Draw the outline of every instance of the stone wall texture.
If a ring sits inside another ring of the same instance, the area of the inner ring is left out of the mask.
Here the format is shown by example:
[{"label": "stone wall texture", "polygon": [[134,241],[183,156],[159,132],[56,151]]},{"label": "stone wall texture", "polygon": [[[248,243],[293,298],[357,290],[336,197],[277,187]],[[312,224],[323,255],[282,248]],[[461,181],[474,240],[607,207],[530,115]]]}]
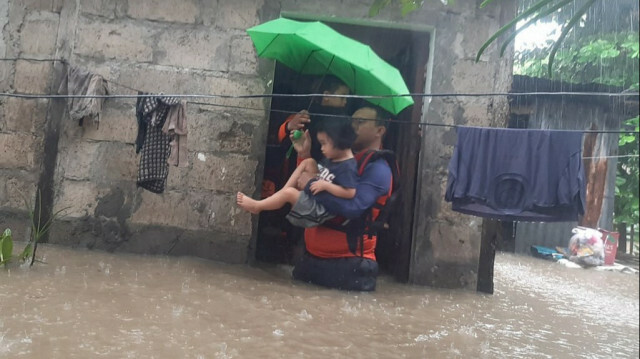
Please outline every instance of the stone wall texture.
[{"label": "stone wall texture", "polygon": [[[107,99],[98,128],[87,122],[82,127],[67,117],[63,100],[0,98],[0,224],[13,228],[19,238],[28,238],[27,202],[34,202],[39,186],[49,182],[53,185],[52,210],[66,209],[51,231],[49,242],[109,250],[190,255],[239,263],[252,259],[257,221],[235,207],[234,196],[238,190],[257,195],[262,175],[269,99],[207,99],[213,105],[248,107],[252,110],[189,103],[189,168],[171,168],[166,191],[161,196],[135,188],[138,160],[134,146],[136,132],[135,99]],[[282,13],[371,21],[392,25],[429,27],[433,44],[427,87],[431,92],[491,92],[508,90],[511,82],[511,59],[499,58],[493,45],[477,64],[473,59],[478,46],[515,12],[514,1],[505,1],[480,11],[476,1],[444,5],[435,1],[404,18],[397,9],[387,9],[374,19],[367,18],[370,1],[219,0],[215,1],[179,0],[11,0],[0,2],[0,58],[27,58],[31,60],[0,60],[0,91],[19,94],[55,93],[64,71],[64,63],[33,60],[61,58],[100,74],[110,81],[110,92],[116,94],[136,94],[132,89],[150,92],[240,95],[270,93],[274,67],[271,61],[258,59],[245,29],[277,17]],[[454,129],[427,128],[423,133],[416,212],[421,220],[415,221],[411,277],[412,282],[440,286],[475,288],[481,221],[453,213],[443,199],[447,165],[455,140]],[[440,98],[426,103],[423,121],[488,126],[503,125],[508,111],[506,98]],[[54,170],[47,179],[47,164]]]}]

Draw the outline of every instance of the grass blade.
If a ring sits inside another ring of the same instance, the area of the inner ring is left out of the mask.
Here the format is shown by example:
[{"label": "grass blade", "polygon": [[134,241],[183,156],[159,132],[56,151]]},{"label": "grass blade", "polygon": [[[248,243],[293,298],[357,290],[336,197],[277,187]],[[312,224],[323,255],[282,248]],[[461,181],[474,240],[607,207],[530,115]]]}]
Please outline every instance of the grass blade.
[{"label": "grass blade", "polygon": [[542,11],[524,25],[509,35],[509,36],[505,41],[501,47],[500,52],[500,57],[502,57],[507,47],[516,37],[519,33],[527,28],[542,18],[556,11],[574,1],[575,0],[565,0],[553,6],[546,10]]},{"label": "grass blade", "polygon": [[6,236],[2,235],[4,236],[0,239],[0,262],[5,263],[9,261],[12,255],[13,249],[13,243],[11,235]]},{"label": "grass blade", "polygon": [[475,62],[478,62],[481,56],[488,46],[496,40],[500,36],[507,31],[517,24],[518,21],[525,19],[539,10],[550,3],[551,3],[555,0],[541,0],[528,9],[528,10],[517,16],[508,23],[502,27],[487,40],[481,47],[478,52],[476,56]]},{"label": "grass blade", "polygon": [[484,0],[479,6],[479,8],[483,8],[485,7],[494,1],[495,0]]},{"label": "grass blade", "polygon": [[381,9],[385,8],[387,6],[391,3],[391,0],[375,0],[373,4],[371,6],[369,10],[369,17],[374,17],[378,15]]},{"label": "grass blade", "polygon": [[23,250],[19,257],[21,261],[24,261],[31,256],[32,250],[32,243],[28,243]]},{"label": "grass blade", "polygon": [[59,218],[60,214],[65,211],[71,208],[72,207],[66,207],[59,210],[52,215],[43,226],[39,229],[38,234],[39,232],[39,237],[38,239],[48,232],[51,226],[56,219]]},{"label": "grass blade", "polygon": [[561,33],[559,37],[554,44],[550,53],[548,65],[548,72],[550,78],[552,74],[552,68],[555,56],[562,42],[569,32],[593,4],[597,0],[588,0],[564,26]]}]

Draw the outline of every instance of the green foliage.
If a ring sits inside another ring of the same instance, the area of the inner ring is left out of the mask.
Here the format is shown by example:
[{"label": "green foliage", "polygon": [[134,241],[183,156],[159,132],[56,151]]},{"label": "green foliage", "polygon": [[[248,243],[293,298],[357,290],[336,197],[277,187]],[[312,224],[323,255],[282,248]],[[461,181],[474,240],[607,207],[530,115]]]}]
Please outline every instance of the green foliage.
[{"label": "green foliage", "polygon": [[480,4],[479,8],[483,8],[485,7],[489,4],[493,2],[495,0],[485,0]]},{"label": "green foliage", "polygon": [[[573,83],[597,83],[610,86],[615,86],[636,91],[639,87],[639,37],[638,32],[619,32],[581,37],[565,44],[564,48],[558,52],[556,60],[557,70],[553,77],[558,77],[563,81]],[[640,174],[638,162],[638,117],[626,120],[623,127],[636,133],[620,134],[618,155],[625,156],[618,159],[614,212],[616,223],[638,223],[640,219],[638,211],[639,202],[639,179]],[[515,53],[514,73],[534,77],[547,78],[548,57],[549,47],[530,50]]]},{"label": "green foliage", "polygon": [[559,37],[552,46],[551,51],[549,57],[547,69],[549,76],[551,76],[553,67],[553,63],[555,59],[556,54],[563,42],[567,35],[571,32],[574,27],[581,19],[584,14],[586,14],[590,7],[594,4],[596,0],[589,0],[584,4],[562,28],[561,33]]},{"label": "green foliage", "polygon": [[[547,17],[575,0],[565,0],[548,8],[544,11],[540,11],[537,15],[534,16],[528,21],[523,25],[519,27],[516,31],[511,32],[511,33],[504,42],[500,50],[500,56],[503,56],[509,44],[516,38],[518,34],[526,29],[530,26]],[[479,56],[476,58],[479,59]]]},{"label": "green foliage", "polygon": [[[516,37],[518,33],[537,22],[554,21],[562,25],[560,36],[556,41],[549,41],[545,47],[515,53],[514,73],[533,77],[558,79],[565,82],[576,83],[596,83],[636,91],[640,88],[639,83],[639,38],[637,30],[619,31],[617,25],[633,11],[637,11],[637,4],[632,1],[621,1],[611,8],[601,0],[584,0],[578,3],[573,0],[518,0],[519,14],[497,31],[481,46],[476,55],[476,62],[489,46],[503,37],[500,56],[504,55],[507,47]],[[640,175],[638,160],[638,117],[626,120],[625,127],[631,130],[635,129],[635,133],[622,134],[619,139],[619,153],[622,157],[618,161],[615,207],[615,220],[619,223],[638,223],[640,219],[638,213],[639,186],[638,179]],[[395,3],[400,5],[403,16],[423,5],[424,1],[392,0],[375,0],[370,10],[370,16],[376,16],[382,9]],[[600,33],[595,34],[580,27],[585,16],[591,17],[590,25],[605,22],[608,30],[598,27]],[[480,3],[479,8],[485,8],[498,0],[485,0]],[[577,36],[567,37],[577,28],[581,29]]]},{"label": "green foliage", "polygon": [[[476,55],[476,63],[480,58],[487,47],[496,41],[501,36],[511,31],[514,32],[504,40],[499,56],[503,56],[507,47],[515,38],[518,33],[533,24],[543,19],[557,17],[558,13],[565,9],[573,7],[574,1],[564,0],[539,0],[533,4],[529,4],[513,19],[508,23],[502,27],[483,44]],[[571,14],[569,18],[563,21],[562,29],[559,38],[550,45],[547,66],[547,71],[549,76],[551,76],[556,55],[563,43],[565,39],[573,30],[587,12],[593,7],[597,0],[587,0],[578,10]],[[479,6],[482,8],[495,0],[486,0]],[[524,24],[514,31],[516,25],[523,20]]]},{"label": "green foliage", "polygon": [[13,245],[12,234],[10,229],[6,229],[0,237],[0,265],[5,265],[11,260],[13,253]]},{"label": "green foliage", "polygon": [[23,259],[24,260],[30,257],[30,265],[32,266],[35,260],[38,243],[50,229],[53,221],[69,208],[64,208],[56,212],[44,223],[41,222],[42,218],[42,201],[41,194],[38,190],[38,195],[36,207],[37,207],[37,213],[33,206],[32,206],[27,203],[27,208],[29,208],[29,214],[31,225],[31,236],[29,242],[25,248],[22,255]]},{"label": "green foliage", "polygon": [[[568,44],[557,54],[556,63],[558,71],[552,78],[560,77],[562,81],[574,83],[599,83],[604,85],[615,86],[631,89],[637,89],[639,72],[638,59],[638,46],[639,37],[637,32],[624,32],[591,36],[577,39]],[[549,48],[539,48],[515,53],[514,73],[534,77],[547,78],[548,56]]]},{"label": "green foliage", "polygon": [[[369,10],[369,16],[374,17],[378,15],[381,10],[395,3],[399,6],[402,16],[405,16],[410,13],[422,7],[425,1],[419,0],[374,0]],[[449,0],[445,3],[454,5],[455,1],[453,0]]]},{"label": "green foliage", "polygon": [[42,216],[41,197],[40,192],[38,192],[37,211],[25,200],[31,224],[31,235],[29,241],[21,253],[17,257],[13,253],[13,244],[12,233],[10,229],[6,229],[0,237],[0,265],[6,265],[11,261],[17,259],[22,262],[29,261],[31,267],[36,259],[36,251],[38,243],[42,238],[50,229],[54,221],[69,208],[64,208],[56,212],[43,224],[41,221]]},{"label": "green foliage", "polygon": [[[540,12],[547,12],[546,6],[553,2],[553,0],[540,0],[529,8],[522,12],[492,35],[479,49],[476,56],[476,62],[478,61],[488,46],[494,42],[502,35],[513,29],[519,21],[534,17],[529,21],[523,26],[525,27],[529,26],[533,22],[533,19],[538,19],[541,17]],[[485,0],[480,6],[482,8],[494,0]]]},{"label": "green foliage", "polygon": [[640,169],[638,156],[639,152],[638,147],[638,134],[640,121],[638,115],[634,118],[630,119],[625,122],[625,126],[635,131],[637,133],[622,134],[619,139],[619,153],[623,154],[631,157],[625,157],[619,158],[618,163],[616,182],[615,203],[614,210],[616,223],[638,224],[640,220],[639,205],[639,189],[640,185],[639,180]]},{"label": "green foliage", "polygon": [[[604,0],[585,0],[578,3],[574,0],[520,0],[518,4],[519,8],[518,15],[494,33],[480,47],[476,55],[476,63],[489,46],[504,36],[499,56],[503,56],[509,44],[513,42],[519,32],[540,21],[554,21],[563,26],[559,38],[544,50],[548,55],[546,63],[547,76],[551,76],[555,60],[567,37],[581,24],[585,16],[592,16],[599,13],[605,13],[600,9],[605,7]],[[403,16],[421,7],[425,1],[399,0],[374,0],[369,12],[369,16],[377,16],[382,9],[393,4],[399,5]],[[494,0],[484,0],[478,7],[482,9],[498,1]],[[619,11],[624,12],[630,5],[626,3]],[[597,18],[589,23],[595,23],[599,20],[606,20]],[[516,29],[517,24],[522,25]],[[561,72],[558,67],[556,72]]]},{"label": "green foliage", "polygon": [[381,10],[391,4],[391,0],[375,0],[371,6],[369,10],[369,15],[370,17],[374,17],[378,15],[380,11]]}]

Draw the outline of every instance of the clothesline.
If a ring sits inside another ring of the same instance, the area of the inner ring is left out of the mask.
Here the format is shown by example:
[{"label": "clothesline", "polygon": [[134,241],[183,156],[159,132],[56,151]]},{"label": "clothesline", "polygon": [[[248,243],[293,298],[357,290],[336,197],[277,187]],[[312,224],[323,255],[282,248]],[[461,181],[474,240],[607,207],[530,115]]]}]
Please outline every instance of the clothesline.
[{"label": "clothesline", "polygon": [[[360,120],[381,122],[411,125],[415,125],[419,127],[428,126],[452,128],[460,127],[457,125],[441,124],[437,123],[421,122],[416,123],[403,121],[397,121],[389,119],[385,120],[376,120],[356,118],[348,115],[322,114],[309,112],[309,116],[320,116],[350,119],[348,120],[356,119]],[[188,104],[226,108],[257,111],[262,112],[264,109],[248,107],[249,106],[240,106],[228,105],[194,101],[187,101]],[[612,130],[569,130],[572,131],[579,131],[583,133],[615,133],[619,134],[640,133],[636,131]],[[105,80],[114,85],[136,92],[140,92],[141,91],[111,80]],[[270,112],[281,113],[290,115],[298,113],[298,111],[275,109],[270,109]]]},{"label": "clothesline", "polygon": [[[419,127],[428,126],[454,128],[462,127],[464,126],[437,123],[423,122],[412,122],[393,120],[389,119],[385,120],[375,120],[355,117],[347,115],[324,114],[308,112],[309,116],[320,116],[338,118],[343,118],[351,120],[355,119],[359,120],[391,123],[405,125],[414,125]],[[187,101],[188,104],[226,108],[247,110],[260,111],[265,111],[263,109],[241,106],[218,104],[203,102],[197,102]],[[632,130],[558,130],[563,131],[587,133],[601,133],[624,134],[638,134],[640,132]],[[268,110],[271,112],[287,114],[295,114],[299,112],[297,111],[274,109]],[[555,129],[546,129],[553,132]]]},{"label": "clothesline", "polygon": [[[261,112],[265,109],[246,107],[248,106],[239,106],[219,104],[211,103],[207,102],[187,101],[188,104],[207,106],[248,110],[252,110]],[[603,156],[581,157],[585,159],[622,158],[636,158],[640,155],[613,155],[611,156]],[[627,131],[617,131],[595,130],[584,130],[579,132],[594,133],[631,133]],[[429,123],[425,123],[421,122],[414,125],[420,125],[438,126],[454,128],[458,127],[457,125],[453,125]],[[134,92],[141,92],[138,90],[111,80],[105,80],[114,85],[119,86]],[[295,111],[274,109],[270,109],[271,112],[290,114],[294,114],[299,113]],[[323,116],[353,119],[353,116],[341,115],[326,115],[322,114]],[[383,120],[386,122],[391,122],[405,124],[413,124],[415,123],[401,121]],[[309,115],[322,115],[315,113],[309,113]],[[371,119],[362,119],[366,121]]]},{"label": "clothesline", "polygon": [[[0,97],[8,97],[34,99],[57,99],[80,98],[99,98],[110,99],[117,98],[121,99],[146,98],[159,96],[156,94],[125,95],[91,95],[87,96],[71,95],[23,94],[0,93]],[[426,126],[454,128],[461,127],[458,125],[453,125],[437,123],[421,122],[414,123],[414,122],[399,121],[390,119],[382,120],[359,118],[355,118],[348,115],[340,115],[313,113],[309,113],[310,116],[320,116],[350,119],[356,119],[366,121],[372,121],[383,122],[407,125],[413,125],[421,127]],[[188,103],[200,105],[238,109],[260,111],[264,111],[264,109],[255,108],[244,106],[236,106],[201,102],[187,101]],[[563,130],[566,131],[572,131],[586,133],[599,133],[636,134],[640,132],[632,130]],[[202,98],[206,95],[162,95],[166,97],[186,98]],[[296,111],[274,109],[270,109],[271,112],[290,114],[299,113]],[[132,88],[123,85],[117,84],[112,81],[106,80],[107,81],[127,88],[131,90],[136,91]],[[207,95],[206,98],[214,98],[218,95]],[[221,98],[234,98],[226,95],[220,95]]]},{"label": "clothesline", "polygon": [[[300,98],[323,97],[361,99],[380,99],[400,97],[488,97],[511,96],[595,96],[618,97],[636,97],[640,96],[640,92],[624,92],[618,93],[596,92],[493,92],[491,93],[416,93],[385,95],[351,95],[329,94],[316,93],[294,94],[282,94],[280,93],[262,94],[223,95],[219,94],[163,94],[163,96],[178,98],[225,99],[245,99],[268,98]],[[123,98],[128,99],[150,97],[156,96],[152,94],[102,95],[65,95],[1,93],[1,97],[12,97],[32,99],[51,98],[102,98],[106,99],[115,98]]]},{"label": "clothesline", "polygon": [[[250,98],[267,97],[268,95],[170,95],[158,94],[108,95],[108,82],[125,87],[136,93],[136,89],[107,80],[98,75],[84,72],[77,69],[69,70],[67,88],[69,93],[99,93],[95,95],[31,95],[0,93],[0,97],[64,99],[91,99],[136,98],[136,117],[138,124],[138,135],[136,139],[136,153],[140,152],[140,163],[136,185],[154,193],[163,193],[168,176],[169,164],[186,166],[188,162],[177,158],[182,155],[186,159],[186,146],[187,124],[185,102],[178,99],[201,98]],[[457,130],[458,137],[452,162],[469,154],[475,155],[476,149],[491,148],[497,143],[504,147],[497,155],[508,156],[513,146],[530,140],[529,132],[519,131],[515,136],[506,135],[506,131],[496,131],[502,136],[496,141],[494,137],[486,137],[477,142],[477,137],[469,134],[473,132],[482,133],[488,132],[481,128],[463,127]],[[493,209],[491,198],[484,203],[480,201],[481,209],[466,208],[464,200],[468,194],[469,198],[477,198],[474,192],[460,192],[458,188],[471,188],[467,184],[475,173],[466,166],[456,166],[461,176],[456,173],[449,175],[445,200],[453,202],[452,207],[454,211],[482,216],[497,215]],[[493,167],[511,177],[496,182],[496,189],[509,190],[515,188],[512,182],[526,184],[526,179],[541,175],[530,173],[533,166],[527,165],[523,166],[519,159],[510,156],[493,162]],[[554,131],[550,136],[565,147],[560,147],[559,153],[547,153],[542,150],[536,161],[546,161],[554,156],[570,155],[571,165],[580,165],[581,159],[572,155],[576,149],[582,146],[582,135],[576,132],[594,132],[596,130],[574,131],[570,135]],[[104,100],[93,101],[89,109],[81,108],[84,112],[78,111],[75,101],[69,101],[69,114],[82,115],[81,120],[88,114],[99,117]],[[555,220],[584,213],[584,207],[575,206],[576,212],[569,208],[560,212],[543,212],[527,218],[539,218],[556,217]],[[547,172],[540,172],[543,177],[554,175],[558,178],[563,178],[556,165],[564,161],[557,161],[555,167],[550,164]],[[513,208],[513,203],[519,203],[519,198],[505,200],[497,197],[498,208]],[[578,177],[567,183],[570,189],[585,187],[579,175]],[[482,175],[488,178],[495,176],[496,171],[487,164]],[[548,203],[547,198],[554,199],[555,191],[542,186],[535,191],[547,189],[548,197],[543,197],[544,203]],[[458,127],[453,125],[403,122],[414,125],[423,125]],[[636,154],[622,156],[602,156],[585,158],[638,157]],[[470,148],[463,149],[462,144],[471,144]],[[274,109],[275,111],[292,113],[297,112]],[[503,165],[509,161],[513,162],[509,168]],[[288,96],[291,97],[307,97],[311,95]],[[584,201],[576,200],[580,205],[584,206]],[[464,193],[462,197],[451,193]],[[217,105],[208,103],[202,105]],[[542,135],[537,131],[536,136]],[[485,160],[486,164],[492,163]],[[269,95],[273,97],[279,94]]]},{"label": "clothesline", "polygon": [[[611,97],[636,97],[640,96],[640,92],[622,92],[618,93],[600,92],[579,92],[558,91],[554,92],[496,92],[474,93],[415,93],[384,95],[357,95],[321,94],[257,94],[235,95],[201,94],[166,94],[163,96],[179,98],[217,98],[236,99],[269,98],[287,97],[296,98],[323,97],[330,97],[360,99],[379,99],[401,97],[489,97],[515,96],[517,97],[524,96],[588,96]],[[127,98],[149,97],[154,96],[150,94],[142,95],[134,94],[136,95],[78,95],[71,98]],[[64,59],[47,59],[25,58],[0,58],[3,61],[14,61],[18,60],[48,62],[56,62],[69,63]],[[47,95],[12,94],[2,93],[0,96],[16,95],[12,97],[29,98],[42,98]],[[52,95],[58,98],[70,98],[72,97],[63,97],[71,95]]]},{"label": "clothesline", "polygon": [[584,159],[594,159],[613,158],[636,158],[640,157],[640,155],[613,155],[609,156],[604,156],[586,157],[581,157]]},{"label": "clothesline", "polygon": [[[107,79],[103,79],[109,83],[136,92],[136,94],[116,95],[77,95],[45,94],[30,94],[0,93],[0,97],[8,97],[32,99],[44,99],[94,98],[111,99],[118,98],[127,99],[156,97],[158,94],[141,94],[139,90],[123,84]],[[252,95],[209,95],[187,94],[162,94],[166,97],[183,98],[208,98],[212,99],[219,98],[227,99],[240,98],[279,97],[298,97],[321,96],[329,96],[325,94],[274,94]],[[416,123],[389,119],[383,120],[360,119],[358,120],[373,121],[411,125],[422,127],[431,126],[435,127],[456,128],[460,126],[453,125],[437,123],[421,122]],[[265,109],[254,108],[243,106],[236,106],[193,101],[187,101],[188,103],[200,105],[248,110],[263,111]],[[639,133],[638,131],[626,130],[566,130],[587,133],[619,133],[617,134]],[[63,59],[42,59],[20,58],[0,58],[0,60],[15,60],[19,59],[37,61],[59,61],[65,63],[69,63]],[[349,119],[355,119],[351,116],[345,115],[334,115],[314,113],[308,113],[312,116],[321,115],[327,117],[333,117]],[[295,114],[297,111],[274,109],[270,109],[271,112],[289,114]],[[372,97],[358,96],[362,98],[370,98]],[[336,97],[341,97],[341,95],[336,95]],[[479,94],[471,94],[475,96]]]},{"label": "clothesline", "polygon": [[20,57],[18,58],[0,58],[0,61],[16,61],[20,60],[25,61],[46,62],[54,62],[69,63],[64,59],[46,59],[48,58],[43,59],[37,58]]}]

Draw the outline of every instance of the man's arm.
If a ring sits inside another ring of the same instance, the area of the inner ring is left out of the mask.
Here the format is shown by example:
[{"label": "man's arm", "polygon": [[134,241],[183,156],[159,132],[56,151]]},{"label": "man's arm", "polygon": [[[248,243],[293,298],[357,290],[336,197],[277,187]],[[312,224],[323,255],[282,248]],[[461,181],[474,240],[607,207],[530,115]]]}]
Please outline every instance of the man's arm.
[{"label": "man's arm", "polygon": [[318,202],[325,206],[328,211],[335,214],[351,219],[359,217],[366,210],[372,207],[380,196],[387,194],[390,188],[392,175],[388,164],[383,160],[378,160],[368,164],[358,182],[356,189],[356,196],[352,199],[346,199],[338,198],[326,192],[320,193],[314,197]]},{"label": "man's arm", "polygon": [[281,144],[291,132],[291,131],[303,129],[305,124],[309,124],[310,120],[308,113],[305,109],[295,114],[288,116],[285,121],[280,127],[278,133],[278,139]]}]

